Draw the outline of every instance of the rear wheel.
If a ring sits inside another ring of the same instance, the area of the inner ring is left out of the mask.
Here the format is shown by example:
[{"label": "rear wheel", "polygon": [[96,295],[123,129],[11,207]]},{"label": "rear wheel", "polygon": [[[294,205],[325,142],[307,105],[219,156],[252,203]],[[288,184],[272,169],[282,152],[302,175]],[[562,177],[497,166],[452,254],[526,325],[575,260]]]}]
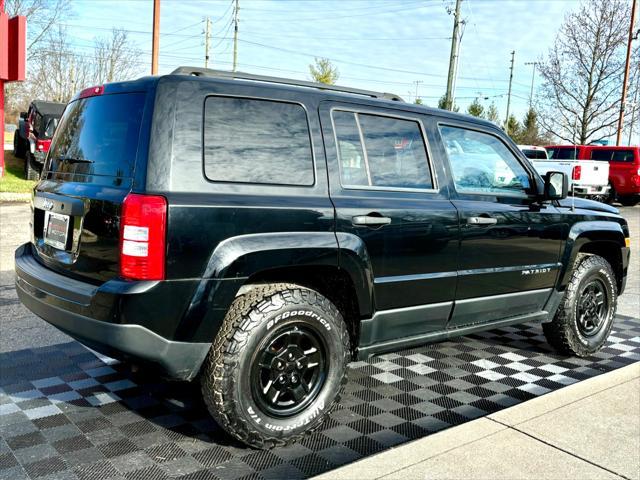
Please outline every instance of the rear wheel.
[{"label": "rear wheel", "polygon": [[27,153],[25,157],[24,166],[24,175],[25,179],[37,181],[40,177],[40,173],[36,166],[33,160],[31,155]]},{"label": "rear wheel", "polygon": [[640,203],[640,196],[635,195],[633,196],[628,196],[620,197],[619,200],[620,202],[623,206],[632,207]]},{"label": "rear wheel", "polygon": [[350,355],[348,332],[341,315],[334,305],[319,293],[304,287],[288,284],[269,284],[256,286],[237,298],[232,305],[217,336],[204,366],[201,380],[204,399],[211,414],[222,427],[235,437],[251,446],[259,448],[271,448],[292,443],[318,427],[339,397]]},{"label": "rear wheel", "polygon": [[610,205],[614,203],[616,200],[617,195],[616,194],[614,187],[610,182],[609,184],[610,188],[607,196],[606,203],[610,204]]},{"label": "rear wheel", "polygon": [[584,357],[594,354],[603,346],[608,337],[612,327],[617,305],[617,290],[614,274],[610,265],[605,259],[599,256],[580,254],[577,260],[572,276],[561,303],[552,322],[543,324],[544,333],[549,343],[559,352]]}]

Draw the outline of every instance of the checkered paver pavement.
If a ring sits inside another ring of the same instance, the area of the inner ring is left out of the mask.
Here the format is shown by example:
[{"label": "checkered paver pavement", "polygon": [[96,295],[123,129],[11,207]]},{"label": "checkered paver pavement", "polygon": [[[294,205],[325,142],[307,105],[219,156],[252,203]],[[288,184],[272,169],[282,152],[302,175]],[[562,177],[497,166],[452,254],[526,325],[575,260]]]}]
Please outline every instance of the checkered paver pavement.
[{"label": "checkered paver pavement", "polygon": [[594,357],[583,359],[559,356],[548,348],[539,325],[524,325],[500,329],[352,363],[348,371],[349,381],[340,404],[318,431],[294,446],[267,451],[250,450],[227,436],[208,415],[200,399],[199,385],[163,381],[148,374],[129,374],[125,366],[95,355],[76,342],[42,348],[0,353],[0,479],[173,479],[302,478],[312,476],[405,442],[477,418],[590,377],[604,373],[640,360],[640,320],[618,317],[607,346]]}]

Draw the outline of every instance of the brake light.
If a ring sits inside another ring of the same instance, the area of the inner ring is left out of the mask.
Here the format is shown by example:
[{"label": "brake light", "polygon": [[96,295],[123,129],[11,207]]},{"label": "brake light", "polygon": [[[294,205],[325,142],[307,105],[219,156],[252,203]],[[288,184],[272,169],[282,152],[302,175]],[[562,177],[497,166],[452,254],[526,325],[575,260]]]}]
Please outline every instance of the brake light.
[{"label": "brake light", "polygon": [[129,194],[123,201],[120,234],[120,274],[123,278],[133,280],[162,280],[165,276],[165,260],[167,201],[164,197],[153,195]]},{"label": "brake light", "polygon": [[41,141],[37,141],[36,143],[36,147],[38,151],[44,151],[45,146],[44,145]]},{"label": "brake light", "polygon": [[79,97],[80,98],[85,98],[93,96],[102,95],[104,91],[104,87],[105,86],[101,85],[99,86],[95,86],[84,89],[80,92]]},{"label": "brake light", "polygon": [[574,166],[572,172],[572,180],[580,180],[581,178],[581,166]]}]

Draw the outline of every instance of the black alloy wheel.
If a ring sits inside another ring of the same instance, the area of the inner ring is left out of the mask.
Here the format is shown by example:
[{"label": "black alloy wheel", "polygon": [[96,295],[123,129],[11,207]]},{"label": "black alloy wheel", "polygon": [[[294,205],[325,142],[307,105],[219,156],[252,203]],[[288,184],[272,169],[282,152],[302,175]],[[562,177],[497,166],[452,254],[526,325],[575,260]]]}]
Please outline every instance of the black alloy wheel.
[{"label": "black alloy wheel", "polygon": [[588,337],[596,334],[603,325],[609,310],[609,302],[606,288],[600,279],[595,279],[584,287],[578,300],[577,305],[577,325],[581,334]]},{"label": "black alloy wheel", "polygon": [[323,340],[315,330],[308,325],[295,323],[288,325],[267,338],[257,353],[253,363],[252,374],[252,393],[257,404],[263,412],[280,417],[289,417],[305,409],[307,405],[313,401],[323,385],[329,365]]}]

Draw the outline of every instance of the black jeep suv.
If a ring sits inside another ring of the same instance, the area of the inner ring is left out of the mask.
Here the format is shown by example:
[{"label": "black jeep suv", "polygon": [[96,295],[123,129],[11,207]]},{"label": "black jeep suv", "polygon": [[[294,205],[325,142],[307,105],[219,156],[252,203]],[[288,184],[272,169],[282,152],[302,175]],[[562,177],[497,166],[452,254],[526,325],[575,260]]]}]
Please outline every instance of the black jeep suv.
[{"label": "black jeep suv", "polygon": [[613,207],[583,199],[566,200],[567,180],[557,171],[541,178],[511,140],[494,123],[404,102],[392,95],[276,78],[182,67],[170,75],[105,85],[81,91],[68,105],[58,127],[33,197],[32,240],[16,251],[16,289],[21,300],[32,312],[95,350],[127,360],[159,365],[169,377],[200,381],[205,402],[214,418],[236,438],[261,449],[289,443],[317,427],[338,397],[349,360],[505,325],[540,321],[551,344],[562,352],[586,357],[602,347],[612,327],[617,299],[624,289],[630,252],[628,225]]}]

